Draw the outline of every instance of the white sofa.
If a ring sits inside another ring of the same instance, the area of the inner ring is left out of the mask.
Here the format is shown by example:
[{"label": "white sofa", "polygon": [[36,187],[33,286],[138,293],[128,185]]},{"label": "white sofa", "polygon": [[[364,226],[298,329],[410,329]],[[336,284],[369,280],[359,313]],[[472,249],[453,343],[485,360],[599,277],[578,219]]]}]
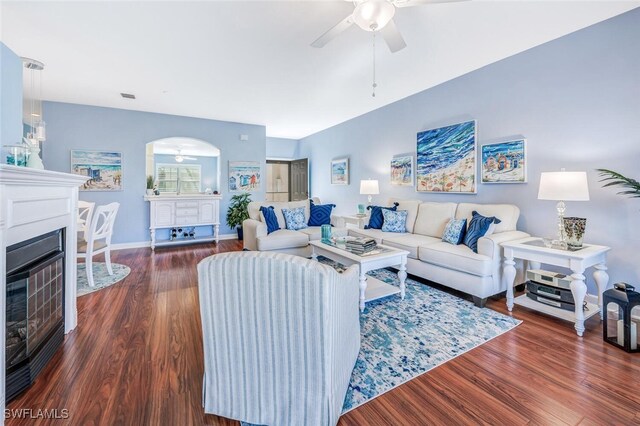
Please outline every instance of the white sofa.
[{"label": "white sofa", "polygon": [[353,266],[341,273],[326,265],[296,256],[277,253],[236,252],[210,256],[198,264],[198,282],[203,335],[204,357],[203,401],[205,412],[258,425],[313,425],[334,426],[340,415],[350,379],[360,349],[359,284],[357,267]]},{"label": "white sofa", "polygon": [[[272,251],[286,253],[306,257],[311,256],[310,241],[321,240],[321,226],[313,226],[295,231],[286,229],[286,225],[282,209],[289,209],[301,207],[305,207],[305,216],[308,220],[310,213],[310,204],[309,200],[290,202],[275,202],[259,201],[251,202],[248,206],[249,219],[243,221],[243,243],[245,250],[258,251]],[[267,234],[267,224],[261,221],[260,207],[273,206],[278,222],[280,230]],[[332,228],[332,234],[341,235],[347,235],[346,229]],[[320,201],[314,197],[314,203],[319,205]],[[332,216],[332,224],[337,220]]]},{"label": "white sofa", "polygon": [[[486,204],[426,202],[414,200],[391,199],[385,206],[391,206],[395,202],[399,203],[397,210],[408,210],[406,233],[396,233],[386,232],[376,229],[349,229],[349,235],[373,237],[379,243],[409,251],[407,272],[434,282],[472,295],[476,306],[484,307],[487,298],[506,290],[507,284],[503,278],[503,253],[500,245],[502,242],[524,238],[530,235],[515,229],[520,213],[518,206],[507,204]],[[468,224],[474,210],[485,216],[494,216],[502,221],[495,226],[494,234],[478,239],[478,253],[473,252],[470,248],[464,245],[453,245],[441,240],[446,225],[451,218],[467,218]],[[522,282],[522,265],[517,265],[518,276],[515,282]]]}]

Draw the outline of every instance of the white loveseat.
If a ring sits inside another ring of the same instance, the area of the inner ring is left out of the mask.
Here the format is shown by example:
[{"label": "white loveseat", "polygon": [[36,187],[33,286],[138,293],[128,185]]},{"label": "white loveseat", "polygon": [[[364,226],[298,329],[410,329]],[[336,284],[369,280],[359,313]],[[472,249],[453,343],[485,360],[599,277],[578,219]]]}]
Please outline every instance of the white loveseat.
[{"label": "white loveseat", "polygon": [[[399,203],[397,210],[407,210],[406,233],[383,232],[377,229],[349,229],[349,235],[373,237],[379,243],[409,251],[407,272],[434,282],[472,295],[476,305],[483,307],[487,298],[506,290],[507,284],[503,278],[503,256],[500,244],[504,242],[528,237],[529,234],[515,230],[520,212],[518,206],[507,204],[486,204],[425,202],[418,200],[408,200],[392,199],[385,206],[392,206],[395,201]],[[470,248],[464,245],[455,245],[441,241],[446,224],[453,218],[459,219],[466,218],[468,224],[474,210],[485,216],[494,216],[502,221],[495,226],[493,234],[480,238],[478,242],[478,253],[473,252]],[[518,275],[522,279],[522,266],[517,264]],[[523,282],[517,278],[514,282]]]},{"label": "white loveseat", "polygon": [[[287,229],[282,209],[291,209],[301,207],[305,207],[305,216],[308,220],[310,213],[310,204],[308,200],[290,202],[273,202],[261,201],[251,202],[248,206],[249,219],[243,221],[243,235],[244,249],[254,251],[274,251],[307,257],[311,256],[310,241],[321,240],[321,226],[312,226],[296,231]],[[262,206],[273,206],[280,229],[268,235],[266,223],[262,222],[260,212]],[[341,235],[346,235],[346,229],[333,228],[332,234]],[[320,199],[314,198],[314,204],[320,205]],[[332,216],[332,224],[337,220]]]}]

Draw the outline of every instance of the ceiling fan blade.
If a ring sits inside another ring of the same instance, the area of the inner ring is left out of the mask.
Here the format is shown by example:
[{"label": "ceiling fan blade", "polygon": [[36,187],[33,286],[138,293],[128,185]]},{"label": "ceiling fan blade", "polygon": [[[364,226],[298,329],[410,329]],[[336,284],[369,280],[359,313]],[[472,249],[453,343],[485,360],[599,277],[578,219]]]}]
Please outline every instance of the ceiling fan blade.
[{"label": "ceiling fan blade", "polygon": [[407,46],[402,36],[398,30],[395,24],[394,20],[391,20],[380,32],[391,52],[394,53],[401,50]]},{"label": "ceiling fan blade", "polygon": [[391,2],[395,6],[399,8],[403,8],[427,4],[446,3],[468,1],[470,0],[395,0]]},{"label": "ceiling fan blade", "polygon": [[311,45],[312,46],[317,48],[321,48],[334,38],[352,26],[354,22],[352,15],[349,15],[314,41]]},{"label": "ceiling fan blade", "polygon": [[186,160],[196,160],[198,159],[194,157],[184,156],[182,157]]}]

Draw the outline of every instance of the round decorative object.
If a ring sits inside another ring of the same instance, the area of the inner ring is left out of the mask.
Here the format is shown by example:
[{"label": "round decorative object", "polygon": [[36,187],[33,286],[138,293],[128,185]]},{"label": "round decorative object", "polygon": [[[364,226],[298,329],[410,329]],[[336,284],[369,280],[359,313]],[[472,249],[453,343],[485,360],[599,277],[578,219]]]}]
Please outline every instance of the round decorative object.
[{"label": "round decorative object", "polygon": [[566,242],[569,250],[578,250],[582,248],[584,235],[586,224],[586,218],[570,217],[564,217],[563,220],[564,229],[566,238]]},{"label": "round decorative object", "polygon": [[365,31],[378,31],[388,24],[395,14],[395,7],[386,0],[367,0],[357,5],[353,14],[353,18],[356,24]]}]

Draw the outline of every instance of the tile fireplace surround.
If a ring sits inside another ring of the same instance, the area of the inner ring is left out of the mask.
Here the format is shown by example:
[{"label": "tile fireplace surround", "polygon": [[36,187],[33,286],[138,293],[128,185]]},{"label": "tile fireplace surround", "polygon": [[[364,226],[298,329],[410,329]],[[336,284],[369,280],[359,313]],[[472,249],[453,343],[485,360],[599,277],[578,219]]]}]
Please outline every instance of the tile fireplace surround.
[{"label": "tile fireplace surround", "polygon": [[0,340],[4,348],[0,351],[0,412],[4,413],[5,403],[5,367],[6,363],[4,346],[6,341],[6,247],[61,228],[66,228],[65,279],[65,335],[73,330],[77,323],[76,296],[76,238],[78,187],[87,180],[81,176],[71,174],[4,165],[0,165],[0,330]]}]

